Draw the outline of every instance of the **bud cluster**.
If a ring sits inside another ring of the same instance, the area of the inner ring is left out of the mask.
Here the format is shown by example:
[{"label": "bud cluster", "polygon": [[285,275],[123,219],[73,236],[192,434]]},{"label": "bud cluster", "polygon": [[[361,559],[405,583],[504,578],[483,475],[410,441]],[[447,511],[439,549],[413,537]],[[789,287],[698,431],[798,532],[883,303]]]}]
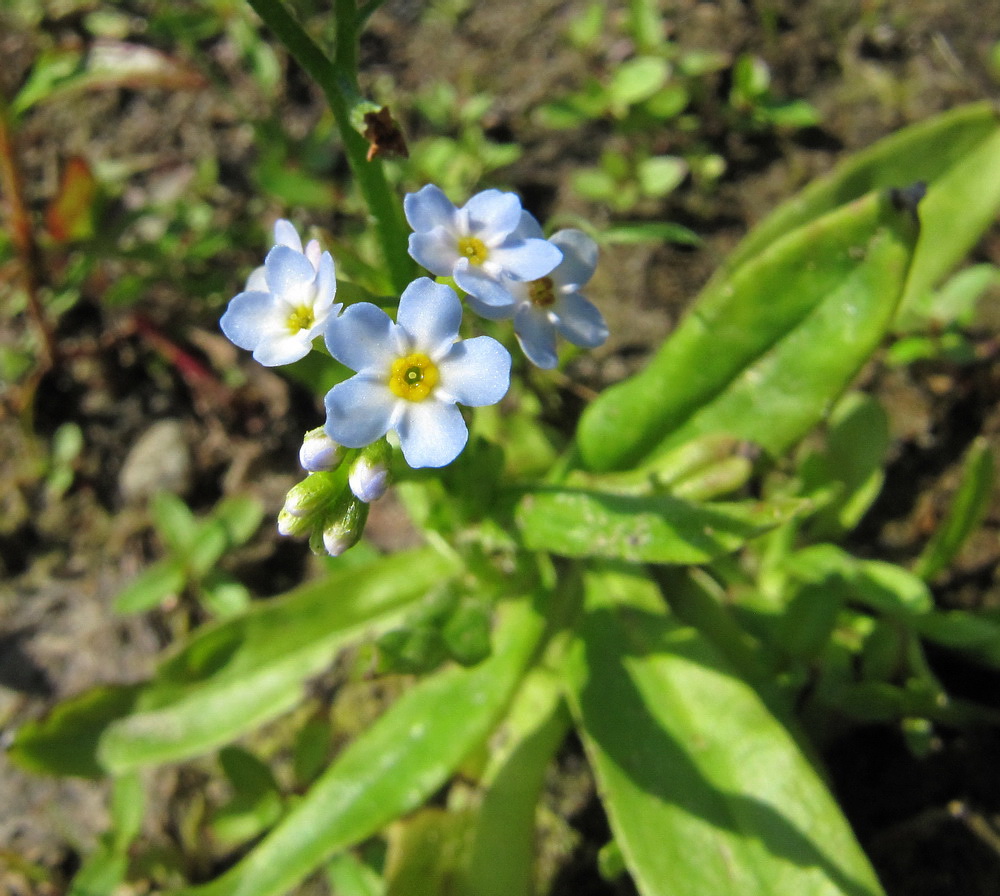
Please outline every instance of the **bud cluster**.
[{"label": "bud cluster", "polygon": [[338,556],[357,543],[361,536],[368,516],[369,504],[384,495],[391,483],[391,449],[384,437],[362,449],[348,449],[329,438],[322,427],[306,432],[299,455],[301,464],[309,475],[290,489],[278,517],[279,534],[297,537],[307,537],[314,553]]}]

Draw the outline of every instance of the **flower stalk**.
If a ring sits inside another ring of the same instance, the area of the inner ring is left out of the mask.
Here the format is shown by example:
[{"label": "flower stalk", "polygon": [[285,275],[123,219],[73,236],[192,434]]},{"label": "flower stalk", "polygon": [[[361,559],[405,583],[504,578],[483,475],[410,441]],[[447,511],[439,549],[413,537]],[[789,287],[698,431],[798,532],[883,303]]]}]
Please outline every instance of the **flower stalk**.
[{"label": "flower stalk", "polygon": [[416,267],[405,251],[408,232],[400,204],[389,187],[380,160],[368,160],[369,145],[351,123],[352,99],[358,96],[357,79],[357,41],[360,18],[353,0],[338,0],[335,8],[337,19],[336,55],[333,60],[317,45],[280,0],[248,0],[251,6],[288,49],[296,60],[322,88],[343,141],[349,164],[367,206],[373,217],[380,246],[393,289],[401,292],[414,276]]}]

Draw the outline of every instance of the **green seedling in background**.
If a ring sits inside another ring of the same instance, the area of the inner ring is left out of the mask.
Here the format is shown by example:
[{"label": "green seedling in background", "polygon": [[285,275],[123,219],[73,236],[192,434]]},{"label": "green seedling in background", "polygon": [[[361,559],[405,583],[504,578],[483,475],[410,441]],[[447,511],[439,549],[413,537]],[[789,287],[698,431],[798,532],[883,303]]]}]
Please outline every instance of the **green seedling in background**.
[{"label": "green seedling in background", "polygon": [[258,529],[263,517],[263,510],[257,502],[247,498],[222,499],[205,519],[197,520],[180,498],[168,493],[161,493],[152,498],[151,509],[155,528],[168,552],[167,556],[147,569],[116,598],[114,606],[118,613],[133,613],[151,609],[166,600],[188,592],[211,615],[223,618],[238,614],[248,606],[250,597],[246,588],[217,567],[225,555],[250,540]]}]

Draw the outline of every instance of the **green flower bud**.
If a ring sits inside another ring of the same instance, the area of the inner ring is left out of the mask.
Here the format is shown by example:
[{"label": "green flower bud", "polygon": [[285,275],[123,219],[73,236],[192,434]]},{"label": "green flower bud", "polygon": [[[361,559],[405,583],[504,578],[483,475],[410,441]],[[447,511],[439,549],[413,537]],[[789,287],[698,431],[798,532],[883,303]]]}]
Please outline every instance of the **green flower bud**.
[{"label": "green flower bud", "polygon": [[363,533],[369,510],[368,504],[359,500],[349,489],[345,489],[338,498],[334,506],[325,517],[323,524],[315,527],[310,538],[310,548],[317,554],[325,553],[334,557],[339,556],[357,543]]},{"label": "green flower bud", "polygon": [[278,512],[277,523],[278,533],[284,536],[299,537],[308,535],[311,531],[313,527],[313,519],[310,517],[296,516],[283,508]]},{"label": "green flower bud", "polygon": [[290,489],[286,496],[283,511],[288,514],[298,517],[309,517],[321,510],[334,499],[337,486],[336,477],[331,473],[320,472],[311,474]]}]

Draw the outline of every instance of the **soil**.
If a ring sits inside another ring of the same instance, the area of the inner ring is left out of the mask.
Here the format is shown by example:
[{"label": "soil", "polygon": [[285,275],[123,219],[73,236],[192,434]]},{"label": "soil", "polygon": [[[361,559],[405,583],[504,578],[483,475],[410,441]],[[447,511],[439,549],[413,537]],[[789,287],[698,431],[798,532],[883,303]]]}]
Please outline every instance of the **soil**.
[{"label": "soil", "polygon": [[[0,722],[6,738],[24,721],[41,717],[60,699],[98,683],[135,681],[149,674],[156,654],[178,634],[170,608],[131,618],[110,609],[115,594],[161,553],[146,508],[150,493],[165,482],[197,512],[206,512],[222,494],[253,494],[273,519],[295,475],[300,433],[318,424],[321,410],[307,390],[253,364],[218,334],[217,315],[257,262],[262,247],[249,240],[196,263],[184,282],[167,277],[131,304],[109,304],[105,291],[128,266],[109,264],[57,320],[58,362],[6,387],[0,429]],[[607,247],[589,294],[608,318],[612,335],[605,347],[577,361],[557,383],[555,417],[570,427],[583,395],[636,370],[665,336],[730,247],[775,205],[848,153],[900,128],[962,103],[997,95],[989,57],[999,37],[994,3],[981,0],[758,0],[677,0],[663,4],[670,35],[683,47],[758,54],[770,64],[775,94],[806,99],[820,112],[820,125],[788,134],[732,132],[706,106],[704,131],[730,165],[714,192],[683,189],[641,210],[645,218],[681,222],[705,240],[698,248],[668,244]],[[254,232],[250,222],[290,211],[257,195],[248,172],[261,151],[241,114],[273,115],[290,134],[305,135],[320,121],[322,97],[278,48],[281,74],[271,92],[252,79],[231,36],[181,37],[146,27],[153,4],[136,0],[112,5],[124,16],[124,37],[185,59],[209,72],[197,87],[95,90],[35,107],[22,121],[15,138],[29,203],[38,216],[55,194],[63,161],[80,155],[123,177],[106,214],[123,216],[198,189],[217,227]],[[490,176],[489,183],[517,189],[538,218],[581,215],[599,228],[618,220],[610,210],[581,199],[568,185],[572,170],[595,162],[614,136],[598,121],[580,132],[546,130],[537,123],[538,105],[581,84],[589,70],[629,56],[632,46],[613,28],[586,54],[572,48],[564,33],[587,4],[562,0],[507,0],[503,3],[397,0],[377,12],[363,41],[364,81],[374,89],[388,75],[406,97],[429,83],[448,81],[464,96],[490,93],[487,133],[523,146],[520,160]],[[1000,728],[941,730],[930,755],[915,759],[896,729],[848,726],[823,746],[833,786],[891,896],[984,896],[1000,889]],[[1000,311],[972,334],[974,363],[929,362],[899,370],[875,361],[861,379],[889,411],[894,439],[884,492],[854,537],[853,550],[903,563],[915,557],[955,490],[957,460],[978,435],[1000,450]],[[0,764],[0,891],[57,893],[106,825],[107,790],[100,782],[35,778],[4,762]],[[596,854],[609,832],[576,747],[568,743],[553,775],[549,807],[564,820],[562,870],[552,873],[554,896],[632,893],[629,882],[606,883],[596,873]],[[11,12],[0,12],[1,91],[10,98],[45,48],[89,45],[85,14],[105,8],[94,2],[44,3],[45,14],[30,28]],[[994,501],[984,526],[934,588],[941,607],[1000,607],[1000,505]],[[304,546],[281,539],[266,524],[250,544],[226,559],[225,567],[261,597],[281,592],[319,568]],[[190,780],[181,771],[158,774],[144,837],[174,847]],[[941,651],[930,659],[950,691],[1000,709],[999,675]],[[83,436],[69,487],[60,486],[45,459],[55,432],[71,421]],[[377,545],[391,547],[410,537],[388,505],[377,505],[368,529]],[[0,347],[39,341],[31,316],[3,310]],[[51,284],[73,263],[72,250],[47,246],[42,271]],[[1000,264],[1000,231],[994,227],[972,257]],[[217,181],[208,192],[195,186],[204,159],[217,165]],[[426,132],[417,115],[404,115],[412,139]],[[15,264],[3,262],[0,285],[13,283]],[[313,223],[333,226],[330,211],[314,212]]]}]

